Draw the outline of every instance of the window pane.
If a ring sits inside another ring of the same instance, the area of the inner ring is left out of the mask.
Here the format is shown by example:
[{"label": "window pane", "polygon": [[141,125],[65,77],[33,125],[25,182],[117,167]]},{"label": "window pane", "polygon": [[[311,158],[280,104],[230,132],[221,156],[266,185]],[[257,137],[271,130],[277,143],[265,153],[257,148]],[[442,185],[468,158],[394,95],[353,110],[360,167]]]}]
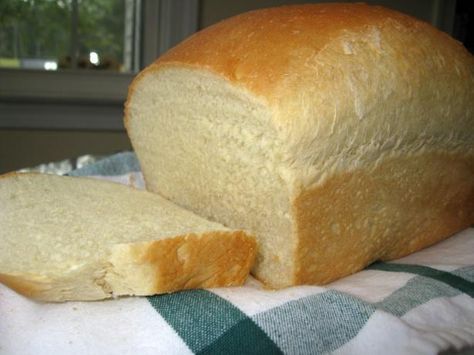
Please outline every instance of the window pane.
[{"label": "window pane", "polygon": [[136,16],[137,0],[0,0],[0,67],[13,67],[29,69],[44,69],[48,70],[69,69],[94,69],[120,71],[129,71],[133,68],[135,28],[134,20]]}]

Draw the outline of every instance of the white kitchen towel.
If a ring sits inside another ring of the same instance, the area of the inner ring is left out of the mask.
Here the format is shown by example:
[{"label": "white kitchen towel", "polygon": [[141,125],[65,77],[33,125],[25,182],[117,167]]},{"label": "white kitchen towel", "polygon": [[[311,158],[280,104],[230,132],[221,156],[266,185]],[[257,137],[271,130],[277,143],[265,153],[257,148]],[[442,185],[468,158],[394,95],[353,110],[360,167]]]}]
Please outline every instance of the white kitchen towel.
[{"label": "white kitchen towel", "polygon": [[[39,303],[28,299],[0,284],[0,354],[185,354],[189,353],[210,354],[322,354],[326,353],[347,354],[424,354],[453,353],[474,347],[474,229],[470,228],[438,244],[393,262],[372,264],[365,270],[322,287],[314,286],[299,286],[276,291],[263,289],[259,282],[250,276],[244,287],[186,291],[149,297],[127,297],[111,300],[91,302]],[[143,188],[143,179],[133,153],[121,153],[70,174],[103,178]]]}]

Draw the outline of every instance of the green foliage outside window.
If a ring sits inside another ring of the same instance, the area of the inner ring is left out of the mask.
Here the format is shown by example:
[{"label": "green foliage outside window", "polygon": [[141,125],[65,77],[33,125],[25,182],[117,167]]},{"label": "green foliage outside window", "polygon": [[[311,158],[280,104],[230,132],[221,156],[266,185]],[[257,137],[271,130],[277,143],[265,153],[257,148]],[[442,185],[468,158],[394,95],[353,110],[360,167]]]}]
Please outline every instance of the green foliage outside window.
[{"label": "green foliage outside window", "polygon": [[[4,61],[27,58],[48,59],[58,61],[60,66],[68,67],[73,50],[71,41],[72,33],[76,31],[78,40],[76,51],[79,55],[78,62],[79,66],[89,59],[89,52],[98,52],[102,62],[117,67],[123,58],[124,26],[124,18],[125,6],[124,1],[116,0],[0,0],[0,58]],[[73,9],[73,1],[77,1],[78,19],[77,28],[74,28],[72,19]]]}]

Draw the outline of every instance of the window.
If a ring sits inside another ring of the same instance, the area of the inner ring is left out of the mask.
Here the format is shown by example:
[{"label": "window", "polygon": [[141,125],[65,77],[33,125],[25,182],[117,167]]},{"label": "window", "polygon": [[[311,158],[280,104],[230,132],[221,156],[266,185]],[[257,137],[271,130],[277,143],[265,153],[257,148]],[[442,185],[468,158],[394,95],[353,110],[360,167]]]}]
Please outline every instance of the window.
[{"label": "window", "polygon": [[46,70],[77,69],[111,70],[122,72],[134,71],[134,33],[136,29],[135,23],[140,19],[136,17],[138,2],[133,0],[42,0],[3,0],[0,4],[1,21],[0,32],[0,67],[7,67]]},{"label": "window", "polygon": [[0,5],[0,128],[122,129],[122,108],[128,85],[137,71],[151,62],[161,53],[197,30],[198,0],[1,0]]}]

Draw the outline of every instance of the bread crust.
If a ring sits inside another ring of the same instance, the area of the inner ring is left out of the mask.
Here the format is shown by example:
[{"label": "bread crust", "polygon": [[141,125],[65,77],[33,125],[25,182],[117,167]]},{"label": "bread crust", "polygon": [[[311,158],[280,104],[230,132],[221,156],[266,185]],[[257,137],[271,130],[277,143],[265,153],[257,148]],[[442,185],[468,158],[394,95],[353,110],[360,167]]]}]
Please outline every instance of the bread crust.
[{"label": "bread crust", "polygon": [[95,265],[87,265],[86,270],[79,270],[70,274],[66,273],[59,275],[42,275],[40,270],[35,274],[18,273],[12,274],[0,273],[0,282],[22,295],[39,301],[54,302],[73,301],[91,301],[127,295],[139,295],[143,296],[166,293],[185,289],[239,286],[245,282],[255,258],[257,247],[255,239],[241,231],[229,232],[216,232],[202,233],[201,235],[191,234],[166,239],[140,243],[120,244],[113,246],[109,259]]},{"label": "bread crust", "polygon": [[114,294],[122,294],[147,295],[172,292],[186,289],[201,288],[225,287],[242,285],[245,281],[256,256],[256,241],[241,231],[233,232],[212,232],[199,235],[195,234],[190,234],[173,238],[141,243],[117,245],[109,260],[113,267],[105,277],[105,281],[110,285]]},{"label": "bread crust", "polygon": [[370,6],[363,4],[309,4],[277,7],[249,12],[229,18],[194,34],[161,56],[152,64],[140,72],[131,83],[125,107],[124,125],[128,131],[130,115],[129,113],[130,102],[140,81],[145,77],[162,68],[169,66],[183,66],[212,72],[276,105],[285,97],[279,88],[285,85],[285,81],[294,74],[289,70],[304,66],[309,53],[298,53],[301,48],[311,49],[311,56],[316,56],[327,46],[349,29],[356,31],[368,26],[381,24],[392,18],[407,27],[416,27],[422,25],[419,21],[397,12],[380,7]]},{"label": "bread crust", "polygon": [[16,291],[16,292],[25,296],[31,298],[41,299],[41,296],[47,288],[45,284],[46,280],[38,281],[38,277],[34,275],[10,274],[0,273],[0,283],[1,283]]},{"label": "bread crust", "polygon": [[[339,48],[343,51],[329,53],[327,49],[338,43],[349,34],[358,35],[360,40],[372,41],[366,49],[371,49],[371,55],[375,55],[383,49],[384,39],[376,36],[370,38],[370,30],[377,30],[381,36],[385,31],[390,36],[384,40],[405,46],[393,50],[400,50],[399,59],[415,63],[434,48],[428,47],[436,43],[436,47],[450,53],[443,66],[447,68],[452,64],[451,59],[462,58],[467,63],[457,62],[458,70],[462,70],[467,75],[469,71],[464,68],[464,64],[474,65],[472,55],[458,42],[429,24],[410,16],[379,6],[372,6],[364,4],[334,4],[323,4],[291,5],[252,11],[226,19],[191,36],[161,56],[156,61],[137,76],[130,88],[131,96],[137,82],[147,75],[163,66],[176,65],[211,71],[226,78],[234,84],[244,88],[274,105],[281,105],[281,101],[294,100],[291,96],[287,98],[289,85],[314,72],[316,68],[303,69],[311,64],[324,64],[338,59],[341,54],[348,54],[349,48]],[[408,35],[412,35],[419,39],[430,39],[420,41],[417,46],[424,46],[410,58],[403,58],[402,53],[407,51],[407,43]],[[472,78],[472,67],[469,74]],[[296,117],[285,117],[292,120]],[[398,38],[393,36],[399,32]]]},{"label": "bread crust", "polygon": [[186,65],[218,73],[237,85],[243,86],[253,93],[263,97],[273,103],[280,101],[277,93],[288,77],[295,75],[294,69],[304,67],[306,61],[313,56],[317,56],[328,46],[348,31],[363,31],[366,26],[382,26],[390,19],[407,28],[429,27],[406,15],[378,6],[368,6],[364,4],[309,4],[284,6],[252,11],[224,20],[197,33],[162,55],[151,67],[173,64]]},{"label": "bread crust", "polygon": [[299,237],[297,250],[294,258],[297,265],[294,284],[324,284],[358,271],[377,260],[390,260],[402,257],[447,238],[474,223],[474,156],[468,157],[443,153],[432,153],[418,156],[393,158],[385,161],[369,170],[365,169],[348,172],[332,178],[322,185],[306,191],[296,198],[293,205],[296,231]]}]

